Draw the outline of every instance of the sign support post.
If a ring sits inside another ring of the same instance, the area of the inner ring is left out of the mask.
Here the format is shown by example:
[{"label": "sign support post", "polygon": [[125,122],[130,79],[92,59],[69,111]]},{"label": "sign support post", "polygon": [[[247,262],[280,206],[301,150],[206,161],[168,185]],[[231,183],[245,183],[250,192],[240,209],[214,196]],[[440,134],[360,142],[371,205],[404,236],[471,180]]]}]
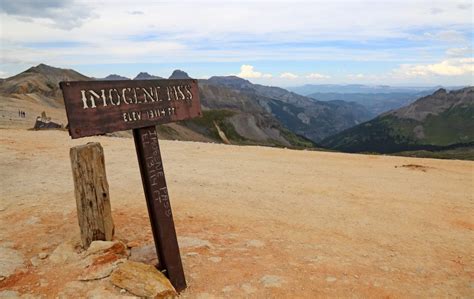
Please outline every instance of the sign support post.
[{"label": "sign support post", "polygon": [[186,282],[183,269],[163,167],[156,128],[156,124],[161,124],[188,119],[201,116],[201,110],[197,80],[191,79],[183,80],[137,80],[115,81],[87,81],[61,82],[60,86],[62,90],[69,124],[69,133],[72,138],[78,138],[132,129],[133,133],[146,202],[159,263],[156,267],[165,274],[178,292],[186,289]]},{"label": "sign support post", "polygon": [[169,198],[160,151],[158,138],[155,126],[145,127],[146,128],[133,129],[133,133],[137,155],[147,206],[149,216],[157,254],[159,261],[158,269],[164,271],[177,291],[186,289],[186,283],[179,250]]}]

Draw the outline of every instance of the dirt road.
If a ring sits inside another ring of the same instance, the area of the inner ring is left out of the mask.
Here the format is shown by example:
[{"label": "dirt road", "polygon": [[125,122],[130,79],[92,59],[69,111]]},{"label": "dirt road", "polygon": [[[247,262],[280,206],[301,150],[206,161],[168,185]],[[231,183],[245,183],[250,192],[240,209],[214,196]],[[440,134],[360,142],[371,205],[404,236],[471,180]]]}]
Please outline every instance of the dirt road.
[{"label": "dirt road", "polygon": [[[444,297],[474,297],[474,162],[301,151],[259,147],[245,147],[189,142],[161,141],[162,155],[189,288],[183,293],[182,297],[248,297],[253,298],[276,297],[393,297],[397,298]],[[65,268],[37,258],[39,253],[50,254],[60,244],[79,235],[69,157],[69,147],[91,141],[99,141],[104,148],[113,214],[116,225],[116,238],[128,242],[151,244],[152,240],[133,142],[129,138],[96,137],[72,141],[65,131],[39,132],[4,128],[0,134],[0,248],[11,256],[11,274],[0,281],[0,291],[4,294],[30,294],[51,297],[66,293],[74,285],[74,295],[86,296],[90,290],[99,286],[117,295],[122,294],[106,279],[88,282],[75,282],[76,277]]]}]

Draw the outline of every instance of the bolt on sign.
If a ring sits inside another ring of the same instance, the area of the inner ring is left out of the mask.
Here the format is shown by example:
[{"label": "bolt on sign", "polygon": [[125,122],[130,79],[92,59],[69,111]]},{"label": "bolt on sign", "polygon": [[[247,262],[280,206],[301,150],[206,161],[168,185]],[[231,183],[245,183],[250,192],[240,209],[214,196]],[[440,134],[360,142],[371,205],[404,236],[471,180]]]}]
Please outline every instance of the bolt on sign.
[{"label": "bolt on sign", "polygon": [[180,291],[186,288],[186,284],[174,224],[170,202],[155,125],[193,118],[201,115],[201,109],[197,81],[193,79],[184,80],[138,80],[116,81],[85,81],[61,82],[60,86],[63,93],[69,125],[69,133],[72,138],[78,138],[132,129],[150,221],[159,263],[157,267],[167,275],[176,290]]}]

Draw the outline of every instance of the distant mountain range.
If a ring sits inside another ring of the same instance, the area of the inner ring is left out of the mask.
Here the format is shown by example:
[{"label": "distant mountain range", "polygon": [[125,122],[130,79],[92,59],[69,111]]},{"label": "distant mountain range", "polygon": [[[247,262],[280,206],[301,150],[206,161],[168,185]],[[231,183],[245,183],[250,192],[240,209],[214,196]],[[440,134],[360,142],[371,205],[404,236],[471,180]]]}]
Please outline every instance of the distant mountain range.
[{"label": "distant mountain range", "polygon": [[[377,86],[373,86],[356,84],[343,85],[331,84],[323,85],[306,85],[298,87],[292,87],[290,90],[320,101],[325,101],[340,100],[357,103],[365,107],[371,113],[376,115],[411,104],[418,98],[431,94],[441,87],[440,86],[432,87],[401,87],[385,86],[381,85]],[[460,89],[464,87],[450,87],[450,90]]]},{"label": "distant mountain range", "polygon": [[[390,92],[370,93],[373,98],[367,99],[366,94],[354,93],[347,94],[335,93],[331,96],[327,93],[324,101],[301,95],[281,88],[254,84],[247,80],[234,76],[216,76],[198,80],[199,89],[203,111],[203,117],[176,123],[157,126],[160,138],[184,140],[228,142],[235,144],[253,144],[305,148],[324,147],[333,150],[352,152],[365,152],[396,153],[402,151],[450,149],[467,146],[474,142],[473,105],[473,87],[448,92],[442,88],[432,95],[421,98],[413,103],[408,97],[414,94],[387,87],[378,88]],[[0,110],[6,111],[12,107],[16,109],[28,109],[39,115],[44,109],[48,114],[59,115],[62,122],[66,122],[62,97],[58,84],[61,81],[95,80],[73,70],[57,68],[41,64],[12,77],[0,81]],[[375,118],[375,111],[386,109],[392,103],[395,108],[401,101],[410,102],[408,106],[384,113]],[[169,78],[174,79],[185,79],[190,78],[186,72],[176,69]],[[160,77],[141,72],[133,79],[163,79]],[[99,80],[131,80],[119,75],[110,75]],[[350,86],[349,91],[367,91],[365,86]],[[409,91],[423,94],[428,91],[417,90]],[[394,99],[393,94],[400,94],[399,99]],[[340,98],[351,100],[358,101],[345,101]]]},{"label": "distant mountain range", "polygon": [[[147,73],[148,72],[141,72],[134,77],[133,80],[144,80],[161,79],[165,79],[165,78]],[[190,78],[186,72],[179,70],[174,70],[173,72],[168,79],[188,79]],[[101,80],[108,80],[112,81],[117,80],[131,80],[131,78],[130,78],[115,74],[111,74],[103,78],[94,78],[92,79]]]},{"label": "distant mountain range", "polygon": [[[349,94],[353,93],[370,94],[376,94],[403,93],[416,93],[427,90],[436,90],[443,87],[442,86],[426,87],[400,87],[384,85],[377,85],[349,84],[309,84],[301,86],[289,87],[288,90],[292,91],[299,94],[305,95],[305,96],[316,93],[330,93]],[[461,86],[459,87],[453,87],[449,89],[457,89],[465,87]]]},{"label": "distant mountain range", "polygon": [[347,152],[366,152],[393,153],[405,151],[426,150],[451,150],[455,148],[474,145],[474,87],[468,87],[462,89],[448,92],[444,89],[440,89],[431,95],[421,98],[407,106],[381,115],[374,119],[324,139],[321,143],[324,147]]},{"label": "distant mountain range", "polygon": [[374,116],[362,106],[355,103],[350,103],[343,101],[334,101],[328,102],[318,101],[286,90],[282,88],[253,84],[249,81],[235,76],[229,76],[221,77],[215,76],[206,81],[216,86],[223,86],[250,97],[286,127],[290,130],[311,140],[317,142],[328,136],[365,121]]},{"label": "distant mountain range", "polygon": [[341,100],[349,102],[353,102],[361,105],[374,115],[378,115],[382,113],[408,105],[420,97],[428,95],[434,92],[436,90],[424,90],[426,91],[408,92],[378,93],[313,93],[307,96],[321,101],[328,101]]}]

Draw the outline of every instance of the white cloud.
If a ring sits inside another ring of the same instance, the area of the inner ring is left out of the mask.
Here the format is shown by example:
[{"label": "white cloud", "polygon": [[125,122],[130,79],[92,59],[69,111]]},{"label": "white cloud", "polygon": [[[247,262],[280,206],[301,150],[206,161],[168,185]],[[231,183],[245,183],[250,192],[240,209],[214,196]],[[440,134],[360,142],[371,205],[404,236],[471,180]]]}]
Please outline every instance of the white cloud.
[{"label": "white cloud", "polygon": [[264,74],[260,72],[254,70],[254,66],[250,65],[242,65],[241,67],[240,74],[239,72],[236,76],[243,78],[270,78],[273,76],[270,74]]},{"label": "white cloud", "polygon": [[280,78],[289,79],[294,79],[298,78],[298,75],[288,72],[283,72],[285,73],[280,74]]},{"label": "white cloud", "polygon": [[463,42],[465,41],[465,37],[463,33],[455,30],[443,30],[432,33],[433,32],[427,32],[423,34],[426,38],[447,42]]},{"label": "white cloud", "polygon": [[332,78],[328,75],[326,75],[318,73],[311,73],[307,75],[306,74],[306,78],[311,79],[327,79]]},{"label": "white cloud", "polygon": [[348,78],[353,79],[362,79],[366,77],[364,74],[360,73],[356,74],[351,74],[347,75]]},{"label": "white cloud", "polygon": [[469,58],[450,59],[444,60],[438,63],[430,64],[419,64],[413,65],[405,64],[401,65],[399,69],[395,70],[394,73],[404,75],[410,77],[435,75],[440,76],[460,76],[465,75],[474,74],[474,58]]},{"label": "white cloud", "polygon": [[473,49],[470,47],[463,47],[459,48],[450,48],[446,50],[446,55],[447,55],[451,57],[464,57],[470,55],[472,58],[473,54]]},{"label": "white cloud", "polygon": [[[81,0],[0,0],[0,27],[14,30],[0,30],[0,67],[7,63],[9,73],[22,70],[29,64],[46,63],[61,67],[83,65],[109,65],[112,72],[113,64],[184,63],[252,63],[256,61],[273,61],[277,67],[279,61],[290,62],[301,62],[328,61],[340,65],[340,61],[373,61],[385,66],[403,63],[421,65],[443,60],[440,49],[466,47],[472,32],[472,6],[469,0],[409,0],[387,1],[377,5],[373,0],[300,1],[296,4],[289,0],[273,1],[254,0],[232,1],[187,1],[103,0],[99,1]],[[291,81],[276,74],[286,70],[292,70],[292,66],[282,65],[282,69],[274,71],[272,82],[282,81],[294,84],[326,79],[317,77],[305,78],[312,69],[309,63],[306,69],[297,68],[303,75]],[[369,80],[371,73],[362,67],[358,69],[351,68],[332,71],[330,81],[348,79],[343,73],[367,72],[364,80]],[[265,74],[252,68],[248,78],[270,78],[272,74]],[[447,50],[450,57],[460,57],[456,52]]]}]

